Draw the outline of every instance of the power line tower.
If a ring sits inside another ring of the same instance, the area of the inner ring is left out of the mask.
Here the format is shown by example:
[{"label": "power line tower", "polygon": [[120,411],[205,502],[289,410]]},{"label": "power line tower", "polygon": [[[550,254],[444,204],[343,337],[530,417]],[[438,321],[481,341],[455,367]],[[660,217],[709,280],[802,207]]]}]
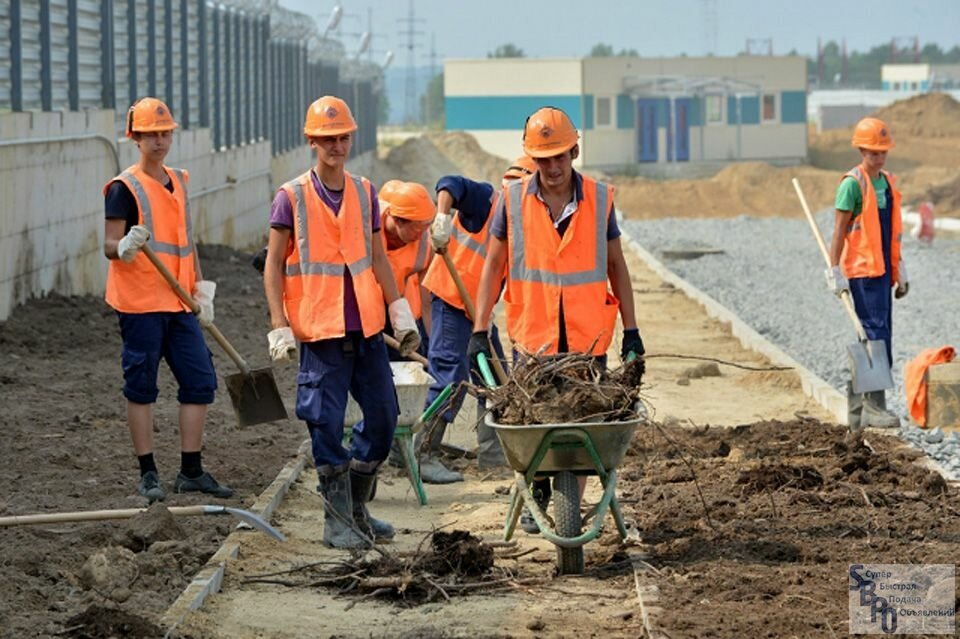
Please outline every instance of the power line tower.
[{"label": "power line tower", "polygon": [[407,67],[405,81],[405,94],[404,121],[414,123],[417,119],[416,98],[416,69],[415,64],[416,58],[415,51],[417,47],[417,37],[424,33],[416,29],[417,25],[425,22],[425,20],[416,18],[414,0],[409,0],[408,16],[398,21],[405,24],[405,28],[398,34],[406,38],[407,58]]},{"label": "power line tower", "polygon": [[703,41],[705,49],[705,55],[709,56],[716,55],[718,46],[718,25],[717,0],[701,0],[702,8],[702,17]]},{"label": "power line tower", "polygon": [[432,112],[432,105],[429,92],[431,86],[438,74],[437,65],[438,58],[441,56],[436,52],[435,33],[431,33],[430,51],[426,56],[429,62],[430,76],[428,82],[424,100],[425,124],[429,126],[434,120],[438,114]]},{"label": "power line tower", "polygon": [[919,63],[921,59],[920,53],[919,40],[918,36],[895,36],[891,38],[890,53],[890,63],[896,63],[900,53],[912,52],[913,63]]}]

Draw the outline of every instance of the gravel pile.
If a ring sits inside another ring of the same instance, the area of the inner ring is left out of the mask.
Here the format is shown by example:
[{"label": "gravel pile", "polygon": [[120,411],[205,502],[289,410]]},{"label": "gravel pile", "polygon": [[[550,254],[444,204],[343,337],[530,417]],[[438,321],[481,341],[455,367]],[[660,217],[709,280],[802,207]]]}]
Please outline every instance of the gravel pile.
[{"label": "gravel pile", "polygon": [[[824,261],[806,221],[800,214],[795,218],[756,218],[744,215],[733,219],[668,219],[622,222],[622,228],[669,268],[737,314],[744,321],[833,386],[842,390],[849,377],[845,346],[857,340],[853,327],[840,302],[825,288]],[[887,393],[888,405],[908,423],[903,384],[903,366],[923,349],[945,345],[960,346],[960,238],[939,235],[930,247],[904,233],[903,252],[910,283],[910,292],[903,300],[894,300],[893,323],[893,372],[896,389]],[[960,445],[950,444],[950,437],[939,443],[926,443],[926,433],[910,425],[901,430],[901,435],[914,430],[925,446],[960,456]],[[699,248],[723,250],[692,259],[668,258],[674,250]],[[828,245],[832,234],[833,211],[824,209],[816,217]],[[641,328],[644,310],[637,309]],[[952,472],[960,475],[960,463]]]}]

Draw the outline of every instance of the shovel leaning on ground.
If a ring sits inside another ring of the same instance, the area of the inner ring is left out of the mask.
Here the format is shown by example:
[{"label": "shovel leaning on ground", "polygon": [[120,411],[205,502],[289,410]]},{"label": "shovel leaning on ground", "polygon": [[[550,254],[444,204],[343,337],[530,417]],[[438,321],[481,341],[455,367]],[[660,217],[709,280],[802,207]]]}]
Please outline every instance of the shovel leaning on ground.
[{"label": "shovel leaning on ground", "polygon": [[[0,517],[0,527],[22,525],[109,520],[132,518],[139,514],[146,512],[147,508],[68,512],[7,516]],[[246,510],[218,505],[169,506],[167,510],[174,516],[206,515],[231,515],[241,519],[244,523],[281,541],[285,541],[285,536],[256,514]]]},{"label": "shovel leaning on ground", "polygon": [[[287,413],[274,378],[272,369],[268,368],[252,370],[243,358],[233,347],[215,325],[211,323],[205,327],[242,372],[225,377],[229,395],[240,426],[248,426],[278,420],[287,419]],[[179,297],[195,314],[199,312],[199,305],[183,288],[149,246],[145,244],[142,248],[143,252],[176,292]]]},{"label": "shovel leaning on ground", "polygon": [[[894,384],[887,356],[885,343],[880,340],[869,340],[860,320],[855,311],[849,291],[845,290],[841,294],[841,300],[856,330],[859,340],[847,347],[851,371],[853,392],[861,394],[893,388]],[[810,226],[817,241],[828,268],[832,267],[828,251],[819,228],[810,210],[798,180],[794,177],[792,182]]]}]

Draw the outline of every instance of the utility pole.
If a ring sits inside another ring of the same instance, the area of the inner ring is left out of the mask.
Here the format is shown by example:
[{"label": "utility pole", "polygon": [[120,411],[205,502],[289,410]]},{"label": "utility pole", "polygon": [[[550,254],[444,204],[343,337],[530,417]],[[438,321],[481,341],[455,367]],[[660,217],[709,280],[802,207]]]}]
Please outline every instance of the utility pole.
[{"label": "utility pole", "polygon": [[416,29],[417,23],[424,23],[425,20],[416,18],[414,4],[414,0],[409,0],[408,16],[398,21],[405,24],[405,28],[400,31],[400,35],[406,37],[407,59],[407,66],[405,82],[405,94],[404,121],[409,122],[414,122],[418,119],[416,105],[416,83],[415,50],[417,46],[416,38],[424,33]]},{"label": "utility pole", "polygon": [[701,0],[703,13],[702,17],[703,19],[703,40],[705,49],[705,55],[709,56],[716,55],[718,44],[718,27],[717,0]]},{"label": "utility pole", "polygon": [[435,120],[437,115],[432,112],[432,106],[430,98],[430,88],[438,75],[437,66],[437,62],[439,55],[436,50],[435,37],[435,33],[431,33],[431,39],[430,50],[428,55],[430,74],[424,99],[426,125],[428,126]]}]

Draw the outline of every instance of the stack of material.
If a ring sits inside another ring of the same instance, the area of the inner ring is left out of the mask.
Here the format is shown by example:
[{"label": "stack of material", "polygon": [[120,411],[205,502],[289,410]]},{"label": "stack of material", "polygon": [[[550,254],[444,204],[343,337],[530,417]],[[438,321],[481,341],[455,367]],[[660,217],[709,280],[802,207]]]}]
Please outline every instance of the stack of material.
[{"label": "stack of material", "polygon": [[613,371],[606,371],[592,355],[577,353],[559,355],[524,357],[514,366],[506,383],[494,389],[475,389],[478,394],[486,398],[499,423],[520,425],[625,421],[636,418],[636,405],[645,368],[643,358],[638,358]]}]

